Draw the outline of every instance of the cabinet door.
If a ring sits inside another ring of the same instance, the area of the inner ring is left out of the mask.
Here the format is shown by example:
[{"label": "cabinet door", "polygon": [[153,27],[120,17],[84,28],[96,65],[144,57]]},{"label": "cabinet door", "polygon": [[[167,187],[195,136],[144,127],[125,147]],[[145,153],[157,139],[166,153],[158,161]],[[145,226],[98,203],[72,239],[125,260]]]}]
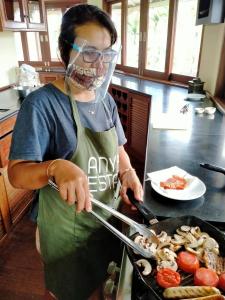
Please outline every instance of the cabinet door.
[{"label": "cabinet door", "polygon": [[26,21],[24,12],[23,7],[23,0],[0,0],[0,8],[2,24],[2,29],[18,29],[18,30],[27,28],[26,27]]},{"label": "cabinet door", "polygon": [[7,29],[17,31],[41,31],[46,30],[46,22],[45,15],[44,4],[43,0],[0,0],[1,23],[1,30]]},{"label": "cabinet door", "polygon": [[128,129],[129,153],[138,160],[144,163],[145,161],[145,157],[147,141],[148,129],[151,97],[146,95],[141,95],[136,93],[130,92],[129,95],[129,114]]},{"label": "cabinet door", "polygon": [[11,133],[9,134],[8,134],[0,140],[0,168],[1,168],[5,167],[8,163],[8,159],[10,148],[12,136],[12,133]]},{"label": "cabinet door", "polygon": [[11,218],[9,209],[7,196],[5,187],[4,183],[4,179],[1,173],[0,174],[0,240],[9,230],[11,223]]},{"label": "cabinet door", "polygon": [[37,30],[46,30],[46,24],[45,15],[44,4],[42,0],[25,0],[24,3],[24,8],[26,13],[27,21],[27,27],[28,29]]},{"label": "cabinet door", "polygon": [[7,167],[3,169],[2,168],[2,173],[4,180],[4,184],[7,196],[8,205],[10,213],[11,219],[11,223],[14,224],[18,222],[21,219],[32,200],[34,195],[34,191],[27,190],[21,189],[17,189],[12,186],[9,181],[7,171]]}]

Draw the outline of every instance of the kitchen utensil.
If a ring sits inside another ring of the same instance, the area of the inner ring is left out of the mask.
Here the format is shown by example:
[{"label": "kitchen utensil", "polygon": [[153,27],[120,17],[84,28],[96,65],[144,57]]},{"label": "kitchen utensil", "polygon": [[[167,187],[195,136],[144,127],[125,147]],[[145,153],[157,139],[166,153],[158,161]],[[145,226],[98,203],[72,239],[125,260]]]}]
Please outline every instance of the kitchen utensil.
[{"label": "kitchen utensil", "polygon": [[200,163],[200,166],[206,169],[221,173],[225,175],[225,168],[220,167],[212,164],[204,163]]},{"label": "kitchen utensil", "polygon": [[[180,217],[175,217],[166,219],[162,221],[159,221],[151,226],[150,225],[150,229],[154,230],[158,235],[162,231],[168,232],[167,234],[172,235],[177,231],[175,230],[183,225],[196,226],[200,227],[201,231],[207,232],[208,234],[218,242],[221,256],[225,256],[225,236],[222,232],[212,225],[194,216],[182,216]],[[136,263],[141,257],[133,252],[131,248],[126,248],[129,258],[133,266],[135,273],[142,283],[156,299],[163,300],[163,293],[164,289],[159,286],[156,281],[156,271],[154,271],[156,267],[155,259],[150,259],[153,269],[152,273],[146,276],[142,275],[142,270],[138,267]],[[148,224],[151,224],[151,220],[158,220],[147,207],[143,204],[137,202],[134,198],[131,191],[129,191],[129,198],[132,203],[136,206],[138,210],[142,215]],[[193,276],[181,272],[182,281],[180,285],[193,285]],[[133,239],[137,236],[134,234],[129,237]]]},{"label": "kitchen utensil", "polygon": [[197,93],[202,94],[203,92],[204,81],[203,83],[200,78],[193,78],[193,80],[188,81],[188,85],[189,85],[188,89],[188,93]]},{"label": "kitchen utensil", "polygon": [[[146,225],[142,224],[140,224],[131,219],[112,208],[93,198],[92,199],[92,203],[100,208],[104,209],[105,210],[115,217],[119,219],[127,224],[137,232],[142,235],[147,237],[152,236],[154,237],[153,233],[148,229]],[[114,227],[109,223],[93,210],[90,213],[96,217],[103,225],[115,235],[123,242],[130,247],[136,252],[143,256],[143,257],[150,258],[153,254],[149,251],[145,250],[137,244],[131,239],[122,233],[117,229]],[[50,179],[49,178],[48,184],[53,188],[58,191],[59,191],[58,186]]]}]

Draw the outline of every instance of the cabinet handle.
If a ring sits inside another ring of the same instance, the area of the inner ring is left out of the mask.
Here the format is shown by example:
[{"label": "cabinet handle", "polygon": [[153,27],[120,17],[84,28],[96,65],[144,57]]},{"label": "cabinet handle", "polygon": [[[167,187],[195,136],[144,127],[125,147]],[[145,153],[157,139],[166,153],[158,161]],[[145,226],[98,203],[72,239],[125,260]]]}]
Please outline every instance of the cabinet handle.
[{"label": "cabinet handle", "polygon": [[40,34],[40,42],[43,42],[44,40],[43,35]]},{"label": "cabinet handle", "polygon": [[46,42],[48,42],[48,35],[44,35],[45,41]]}]

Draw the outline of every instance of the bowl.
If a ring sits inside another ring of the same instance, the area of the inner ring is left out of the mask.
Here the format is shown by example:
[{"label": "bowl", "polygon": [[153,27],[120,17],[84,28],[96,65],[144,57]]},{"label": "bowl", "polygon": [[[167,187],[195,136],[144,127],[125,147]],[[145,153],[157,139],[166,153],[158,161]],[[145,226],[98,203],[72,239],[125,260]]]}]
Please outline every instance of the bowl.
[{"label": "bowl", "polygon": [[201,114],[204,112],[204,108],[198,107],[196,107],[195,110],[196,113]]},{"label": "bowl", "polygon": [[215,113],[216,112],[216,108],[214,107],[205,107],[204,111],[206,114],[210,114],[211,115]]}]

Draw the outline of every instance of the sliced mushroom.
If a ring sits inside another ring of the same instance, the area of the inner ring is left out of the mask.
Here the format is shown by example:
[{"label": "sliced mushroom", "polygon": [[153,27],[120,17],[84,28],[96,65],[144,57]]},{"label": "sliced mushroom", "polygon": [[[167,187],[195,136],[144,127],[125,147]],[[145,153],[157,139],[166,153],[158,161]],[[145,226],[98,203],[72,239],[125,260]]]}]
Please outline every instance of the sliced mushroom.
[{"label": "sliced mushroom", "polygon": [[143,236],[139,235],[137,235],[134,240],[135,243],[139,245],[141,245],[142,239],[143,241]]},{"label": "sliced mushroom", "polygon": [[171,269],[175,271],[177,271],[178,267],[177,263],[174,261],[160,261],[157,266],[157,270],[164,269],[162,268],[167,268]]},{"label": "sliced mushroom", "polygon": [[156,255],[157,260],[175,260],[175,257],[177,257],[176,253],[171,250],[167,248],[165,248],[157,250]]},{"label": "sliced mushroom", "polygon": [[186,239],[183,237],[177,234],[174,234],[174,238],[176,239],[171,239],[171,243],[175,244],[176,245],[184,245],[186,243]]},{"label": "sliced mushroom", "polygon": [[188,243],[187,246],[191,248],[197,248],[201,246],[203,244],[205,240],[203,238],[199,238],[201,239],[196,240],[192,243]]},{"label": "sliced mushroom", "polygon": [[208,238],[204,241],[203,246],[205,249],[213,250],[215,248],[219,248],[219,246],[216,240],[210,237]]},{"label": "sliced mushroom", "polygon": [[192,243],[196,243],[197,239],[189,232],[190,233],[187,233],[185,237],[188,241]]},{"label": "sliced mushroom", "polygon": [[136,264],[140,267],[144,268],[144,271],[143,269],[142,274],[146,276],[150,274],[152,270],[152,267],[150,263],[145,259],[141,259],[137,261],[136,260]]},{"label": "sliced mushroom", "polygon": [[184,232],[189,232],[191,229],[191,227],[186,225],[183,225],[179,228]]},{"label": "sliced mushroom", "polygon": [[167,238],[167,233],[165,231],[161,231],[159,235],[157,235],[157,237],[160,241],[161,242],[165,242]]},{"label": "sliced mushroom", "polygon": [[181,236],[186,237],[187,233],[188,232],[184,232],[179,229],[176,229],[176,232]]},{"label": "sliced mushroom", "polygon": [[191,227],[191,233],[192,233],[194,237],[199,238],[200,238],[201,234],[201,231],[199,227],[197,226],[195,227]]}]

